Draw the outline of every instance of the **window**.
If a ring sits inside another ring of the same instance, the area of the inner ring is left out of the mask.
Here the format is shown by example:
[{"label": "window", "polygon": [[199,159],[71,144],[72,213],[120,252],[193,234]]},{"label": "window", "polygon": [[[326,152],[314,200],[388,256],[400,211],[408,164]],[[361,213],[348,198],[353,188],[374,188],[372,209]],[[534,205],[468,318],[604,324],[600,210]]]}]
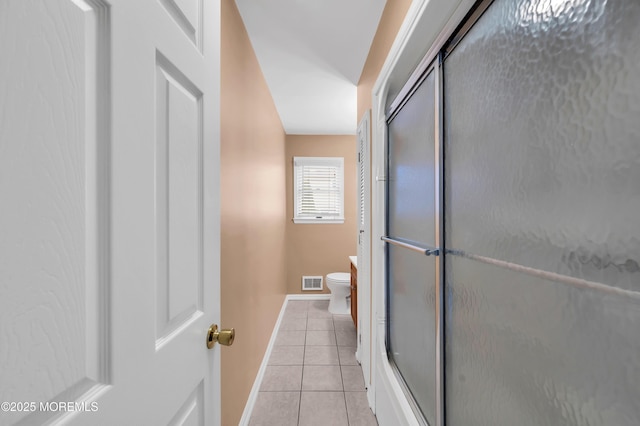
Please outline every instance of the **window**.
[{"label": "window", "polygon": [[294,223],[344,223],[344,159],[340,157],[294,157]]}]

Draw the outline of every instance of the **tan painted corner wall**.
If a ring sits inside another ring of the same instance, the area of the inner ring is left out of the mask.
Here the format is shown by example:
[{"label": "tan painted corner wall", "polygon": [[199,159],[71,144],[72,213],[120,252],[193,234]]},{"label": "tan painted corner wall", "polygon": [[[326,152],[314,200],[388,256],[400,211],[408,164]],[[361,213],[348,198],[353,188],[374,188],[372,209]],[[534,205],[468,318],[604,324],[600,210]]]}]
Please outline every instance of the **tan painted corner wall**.
[{"label": "tan painted corner wall", "polygon": [[[301,276],[306,275],[325,275],[332,272],[350,272],[350,262],[348,256],[357,254],[357,211],[356,184],[357,164],[356,135],[286,135],[286,194],[287,216],[287,286],[289,295],[303,293],[301,289]],[[345,224],[296,224],[292,223],[293,213],[293,156],[326,157],[344,157],[345,211]],[[329,293],[325,283],[323,293]],[[304,294],[312,294],[317,292],[305,291]]]},{"label": "tan painted corner wall", "polygon": [[411,0],[390,0],[387,1],[375,35],[357,87],[357,113],[358,121],[360,121],[365,111],[372,108],[372,101],[371,92],[393,43],[411,4]]},{"label": "tan painted corner wall", "polygon": [[233,346],[221,348],[222,425],[238,425],[286,293],[285,243],[285,133],[234,0],[223,0],[221,4],[222,19],[221,38],[221,295],[221,327],[236,329],[236,339]]}]

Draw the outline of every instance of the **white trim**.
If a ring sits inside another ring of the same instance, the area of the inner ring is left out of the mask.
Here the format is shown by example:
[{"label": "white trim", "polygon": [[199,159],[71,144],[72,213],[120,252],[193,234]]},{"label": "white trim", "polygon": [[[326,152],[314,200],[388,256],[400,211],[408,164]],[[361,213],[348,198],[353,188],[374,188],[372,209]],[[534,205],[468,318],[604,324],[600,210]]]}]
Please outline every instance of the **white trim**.
[{"label": "white trim", "polygon": [[290,300],[330,300],[330,295],[328,294],[305,295],[301,294],[288,294],[285,298],[268,344],[261,364],[248,398],[241,418],[239,422],[239,426],[248,426],[252,412],[256,402],[261,384],[274,346],[278,331],[282,321],[287,305]]},{"label": "white trim", "polygon": [[[378,101],[382,100],[386,100],[387,85],[391,77],[392,71],[398,64],[401,53],[404,51],[412,34],[415,30],[419,19],[422,15],[425,7],[429,2],[429,0],[414,0],[410,6],[402,25],[398,32],[372,90],[372,105],[373,109],[372,124],[376,123],[378,116]],[[381,112],[384,114],[384,105]],[[384,99],[375,99],[380,97]],[[374,128],[374,135],[376,133]]]},{"label": "white trim", "polygon": [[330,300],[331,296],[330,294],[290,294],[286,296],[286,300],[288,301],[299,300]]},{"label": "white trim", "polygon": [[299,218],[295,218],[294,217],[293,222],[297,224],[343,224],[344,222],[344,218],[326,219],[311,219]]},{"label": "white trim", "polygon": [[373,393],[369,391],[371,387],[372,378],[375,374],[373,367],[371,354],[374,349],[371,345],[372,341],[371,336],[372,332],[371,285],[371,257],[371,207],[370,203],[371,195],[371,110],[367,109],[364,113],[358,126],[358,149],[360,153],[360,136],[364,131],[364,142],[363,151],[364,161],[358,163],[363,167],[364,177],[364,220],[360,225],[360,202],[359,195],[360,175],[357,176],[358,186],[357,208],[358,214],[358,234],[359,240],[357,266],[356,264],[358,287],[357,301],[358,325],[358,334],[356,358],[362,367],[369,404],[375,413]]}]

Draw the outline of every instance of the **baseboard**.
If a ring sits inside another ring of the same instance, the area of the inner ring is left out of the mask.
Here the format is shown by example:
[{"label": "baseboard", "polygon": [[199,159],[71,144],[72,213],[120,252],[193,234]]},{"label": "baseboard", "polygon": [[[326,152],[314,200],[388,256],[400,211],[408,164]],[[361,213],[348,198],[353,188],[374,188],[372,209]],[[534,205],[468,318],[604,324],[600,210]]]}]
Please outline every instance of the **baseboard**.
[{"label": "baseboard", "polygon": [[286,296],[286,300],[330,300],[331,295],[330,294],[326,294],[322,293],[324,294],[290,294]]},{"label": "baseboard", "polygon": [[252,388],[248,398],[241,418],[238,426],[247,426],[249,422],[259,391],[277,335],[277,332],[281,324],[287,304],[291,300],[330,300],[330,294],[313,294],[309,295],[305,294],[290,294],[286,296],[273,330],[261,364]]}]

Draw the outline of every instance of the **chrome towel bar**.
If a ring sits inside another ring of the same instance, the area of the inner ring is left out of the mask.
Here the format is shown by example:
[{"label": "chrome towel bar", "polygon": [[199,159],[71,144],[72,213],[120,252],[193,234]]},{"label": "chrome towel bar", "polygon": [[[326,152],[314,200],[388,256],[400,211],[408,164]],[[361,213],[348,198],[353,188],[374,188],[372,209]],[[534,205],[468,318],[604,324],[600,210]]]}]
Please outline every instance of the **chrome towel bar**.
[{"label": "chrome towel bar", "polygon": [[440,254],[440,250],[438,248],[430,247],[422,247],[418,246],[405,242],[399,240],[384,236],[382,236],[381,239],[383,241],[390,244],[405,248],[430,256],[430,255],[437,256]]}]

